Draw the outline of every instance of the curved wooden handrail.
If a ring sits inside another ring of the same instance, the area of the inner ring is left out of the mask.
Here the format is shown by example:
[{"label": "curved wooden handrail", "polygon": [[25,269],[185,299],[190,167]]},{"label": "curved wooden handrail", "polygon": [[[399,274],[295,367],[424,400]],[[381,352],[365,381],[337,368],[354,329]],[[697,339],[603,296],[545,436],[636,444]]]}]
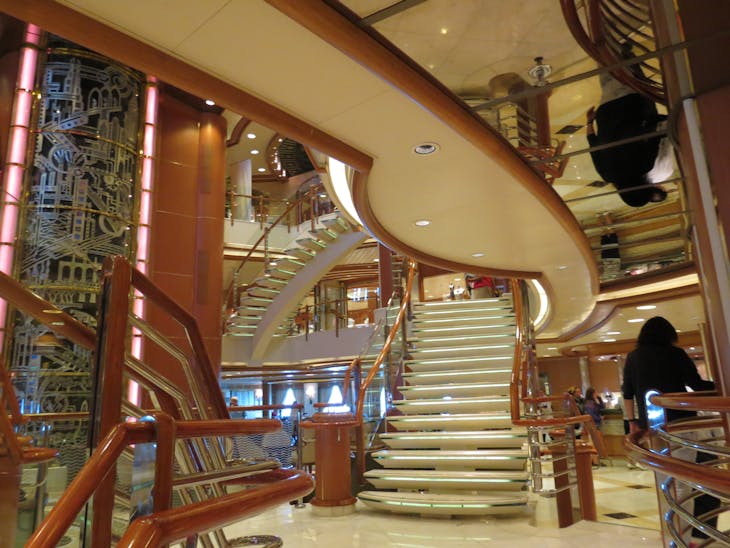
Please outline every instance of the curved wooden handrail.
[{"label": "curved wooden handrail", "polygon": [[229,286],[226,290],[223,302],[229,304],[235,289],[236,276],[250,258],[254,252],[267,237],[272,230],[276,226],[296,207],[305,201],[305,199],[311,199],[316,193],[321,192],[324,186],[322,182],[313,185],[303,194],[296,200],[290,203],[284,211],[273,221],[271,225],[267,226],[257,241],[251,247],[245,257],[240,260],[240,264],[236,268],[233,273],[233,278]]},{"label": "curved wooden handrail", "polygon": [[101,441],[84,466],[64,492],[60,499],[26,543],[26,548],[51,548],[56,546],[80,511],[100,485],[100,478],[104,478],[114,469],[118,458],[129,444],[146,443],[157,441],[159,445],[170,446],[173,442],[172,436],[178,439],[273,432],[281,429],[281,422],[273,419],[195,421],[174,421],[169,415],[158,413],[158,419],[174,425],[173,429],[158,429],[155,423],[149,422],[119,423]]},{"label": "curved wooden handrail", "polygon": [[224,496],[217,498],[161,512],[135,520],[130,526],[117,544],[118,547],[150,548],[158,547],[206,530],[227,525],[242,519],[259,513],[268,508],[297,499],[311,492],[314,486],[312,478],[309,474],[291,471],[290,476],[273,484]]},{"label": "curved wooden handrail", "polygon": [[[586,16],[589,32],[587,32],[578,15],[575,0],[559,0],[564,19],[573,37],[582,49],[601,66],[612,65],[622,61],[609,46],[606,40],[602,23],[601,5],[609,9],[607,2],[599,0],[586,0],[586,7],[587,11]],[[650,98],[656,102],[665,103],[666,99],[665,93],[653,83],[642,80],[624,67],[619,67],[610,71],[611,75],[621,83]]]},{"label": "curved wooden handrail", "polygon": [[96,335],[94,331],[65,312],[33,293],[20,283],[4,273],[0,273],[0,297],[22,312],[31,316],[56,333],[78,345],[91,350],[96,348]]},{"label": "curved wooden handrail", "polygon": [[414,260],[410,260],[410,267],[405,290],[400,306],[392,327],[385,341],[383,346],[371,368],[358,390],[355,419],[360,427],[363,423],[363,416],[365,395],[373,380],[380,369],[386,357],[402,323],[408,309],[409,302],[417,265]]},{"label": "curved wooden handrail", "polygon": [[302,410],[305,405],[296,403],[291,405],[279,404],[264,405],[242,406],[229,406],[229,412],[250,411],[257,411],[290,409],[295,410]]},{"label": "curved wooden handrail", "polygon": [[[645,464],[656,471],[683,481],[699,484],[720,493],[730,493],[730,475],[724,470],[675,458],[644,448],[642,444],[648,441],[651,431],[645,430],[630,434],[624,438],[624,448],[628,457],[635,461]],[[713,423],[717,422],[715,418],[709,417],[700,421],[707,423]]]},{"label": "curved wooden handrail", "polygon": [[[193,352],[194,361],[199,365],[190,372],[200,384],[210,403],[213,407],[212,411],[219,417],[228,417],[226,404],[202,337],[195,319],[189,312],[158,287],[148,278],[136,269],[132,269],[131,278],[131,285],[148,299],[174,318],[184,328]],[[120,261],[127,261],[121,257],[113,257],[111,268],[116,268]]]},{"label": "curved wooden handrail", "polygon": [[673,393],[667,393],[651,397],[651,402],[654,404],[664,408],[679,410],[698,411],[709,411],[726,413],[730,412],[730,397],[718,396],[716,391],[701,391],[689,393],[687,392]]}]

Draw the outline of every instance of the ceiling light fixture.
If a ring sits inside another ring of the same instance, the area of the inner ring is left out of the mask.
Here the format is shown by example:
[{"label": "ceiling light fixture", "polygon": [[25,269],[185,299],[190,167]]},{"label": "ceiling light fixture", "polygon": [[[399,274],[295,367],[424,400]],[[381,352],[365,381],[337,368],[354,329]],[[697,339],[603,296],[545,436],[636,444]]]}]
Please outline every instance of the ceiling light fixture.
[{"label": "ceiling light fixture", "polygon": [[435,143],[431,142],[426,142],[417,145],[413,147],[413,152],[418,155],[429,155],[439,150],[439,145]]},{"label": "ceiling light fixture", "polygon": [[259,150],[255,149],[254,149],[249,152],[253,155],[255,155],[259,154]]},{"label": "ceiling light fixture", "polygon": [[638,323],[646,321],[642,318],[633,318],[626,321],[629,323]]},{"label": "ceiling light fixture", "polygon": [[609,335],[619,335],[622,333],[619,331],[610,331],[605,334]]},{"label": "ceiling light fixture", "polygon": [[260,172],[264,172],[267,170],[264,168],[258,168],[258,170],[256,171]]},{"label": "ceiling light fixture", "polygon": [[557,267],[557,269],[563,271],[561,270],[565,270],[569,267],[566,265],[561,265]]},{"label": "ceiling light fixture", "polygon": [[431,221],[426,219],[420,219],[422,220],[418,220],[414,223],[416,226],[423,227],[427,226],[431,224]]},{"label": "ceiling light fixture", "polygon": [[248,133],[247,136],[248,139],[254,139],[256,138],[256,134],[252,133]]},{"label": "ceiling light fixture", "polygon": [[210,106],[214,106],[216,103],[214,101],[210,99],[206,99],[205,102],[206,105]]},{"label": "ceiling light fixture", "polygon": [[635,308],[638,310],[651,310],[656,309],[656,305],[642,305]]},{"label": "ceiling light fixture", "polygon": [[604,339],[603,342],[609,343],[610,342],[616,342],[616,339],[610,338],[606,338],[608,339]]},{"label": "ceiling light fixture", "polygon": [[485,256],[485,253],[481,252],[477,252],[472,254],[472,257],[477,258],[479,258]]}]

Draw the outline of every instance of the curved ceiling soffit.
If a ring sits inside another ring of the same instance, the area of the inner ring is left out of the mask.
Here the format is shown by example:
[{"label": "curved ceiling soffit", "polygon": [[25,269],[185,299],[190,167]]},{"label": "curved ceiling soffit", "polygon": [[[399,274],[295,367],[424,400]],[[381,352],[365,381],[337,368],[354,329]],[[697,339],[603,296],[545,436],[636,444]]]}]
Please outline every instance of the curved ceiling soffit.
[{"label": "curved ceiling soffit", "polygon": [[240,141],[241,137],[246,129],[250,124],[251,120],[245,117],[241,117],[234,127],[231,133],[230,137],[226,142],[226,147],[229,148],[238,145]]},{"label": "curved ceiling soffit", "polygon": [[698,284],[693,285],[657,291],[640,295],[625,297],[598,302],[589,316],[580,324],[570,331],[563,334],[559,337],[540,339],[536,342],[541,344],[558,343],[565,343],[577,338],[588,335],[599,329],[617,313],[621,307],[640,305],[650,302],[654,303],[672,300],[683,297],[700,295],[700,289]]},{"label": "curved ceiling soffit", "polygon": [[[554,189],[548,185],[535,169],[495,130],[474,113],[436,79],[411,62],[376,39],[372,30],[365,30],[325,3],[312,1],[265,0],[271,5],[340,51],[404,93],[495,161],[529,191],[543,207],[547,209],[564,229],[581,254],[591,274],[591,290],[594,295],[599,291],[598,268],[588,240],[575,217]],[[367,216],[366,206],[367,194],[361,190],[355,202],[356,207]],[[365,187],[365,182],[361,180],[360,185]]]},{"label": "curved ceiling soffit", "polygon": [[536,279],[544,283],[542,273],[530,271],[519,271],[482,267],[443,259],[413,248],[396,238],[385,229],[375,216],[367,198],[367,190],[366,186],[367,175],[357,171],[353,175],[352,189],[353,201],[361,220],[369,232],[388,247],[423,263],[457,272],[467,272],[501,278],[513,278]]},{"label": "curved ceiling soffit", "polygon": [[44,0],[24,0],[23,2],[0,0],[0,10],[20,20],[33,23],[46,30],[118,61],[146,74],[153,74],[160,80],[194,95],[209,98],[222,107],[288,136],[301,143],[321,151],[360,171],[368,172],[372,165],[372,158],[368,155],[297,117],[259,98],[176,57],[145,43],[91,17],[61,4]]}]

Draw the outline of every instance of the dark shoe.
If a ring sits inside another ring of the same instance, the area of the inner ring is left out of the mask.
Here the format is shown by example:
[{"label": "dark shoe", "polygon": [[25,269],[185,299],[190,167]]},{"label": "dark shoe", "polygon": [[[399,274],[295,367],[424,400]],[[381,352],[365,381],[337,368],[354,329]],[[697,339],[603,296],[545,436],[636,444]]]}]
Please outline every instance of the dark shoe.
[{"label": "dark shoe", "polygon": [[650,202],[656,203],[664,201],[667,197],[667,192],[660,188],[655,188],[657,189],[652,189],[652,193],[650,198]]}]

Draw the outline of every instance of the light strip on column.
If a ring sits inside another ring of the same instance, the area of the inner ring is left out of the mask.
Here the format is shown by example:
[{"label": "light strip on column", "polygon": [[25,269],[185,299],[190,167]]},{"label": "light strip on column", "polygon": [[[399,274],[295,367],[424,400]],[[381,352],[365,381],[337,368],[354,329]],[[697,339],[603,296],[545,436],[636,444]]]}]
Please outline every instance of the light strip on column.
[{"label": "light strip on column", "polygon": [[[26,168],[26,160],[36,72],[38,61],[38,49],[42,32],[39,27],[29,24],[26,28],[23,46],[20,51],[20,59],[16,86],[3,185],[4,189],[0,225],[0,271],[8,275],[12,274],[15,241],[17,234],[22,187]],[[7,306],[6,301],[0,299],[0,348],[4,340]]]},{"label": "light strip on column", "polygon": [[[159,94],[156,77],[148,77],[145,98],[145,111],[143,141],[140,191],[139,208],[139,220],[137,230],[137,249],[135,267],[144,274],[148,273],[150,230],[152,191],[153,184],[155,147]],[[134,357],[141,360],[143,343],[142,334],[133,327],[131,352]],[[138,317],[143,318],[145,313],[144,299],[141,294],[135,292],[133,310]],[[128,400],[138,406],[140,397],[138,384],[133,381],[129,381],[128,392]]]}]

